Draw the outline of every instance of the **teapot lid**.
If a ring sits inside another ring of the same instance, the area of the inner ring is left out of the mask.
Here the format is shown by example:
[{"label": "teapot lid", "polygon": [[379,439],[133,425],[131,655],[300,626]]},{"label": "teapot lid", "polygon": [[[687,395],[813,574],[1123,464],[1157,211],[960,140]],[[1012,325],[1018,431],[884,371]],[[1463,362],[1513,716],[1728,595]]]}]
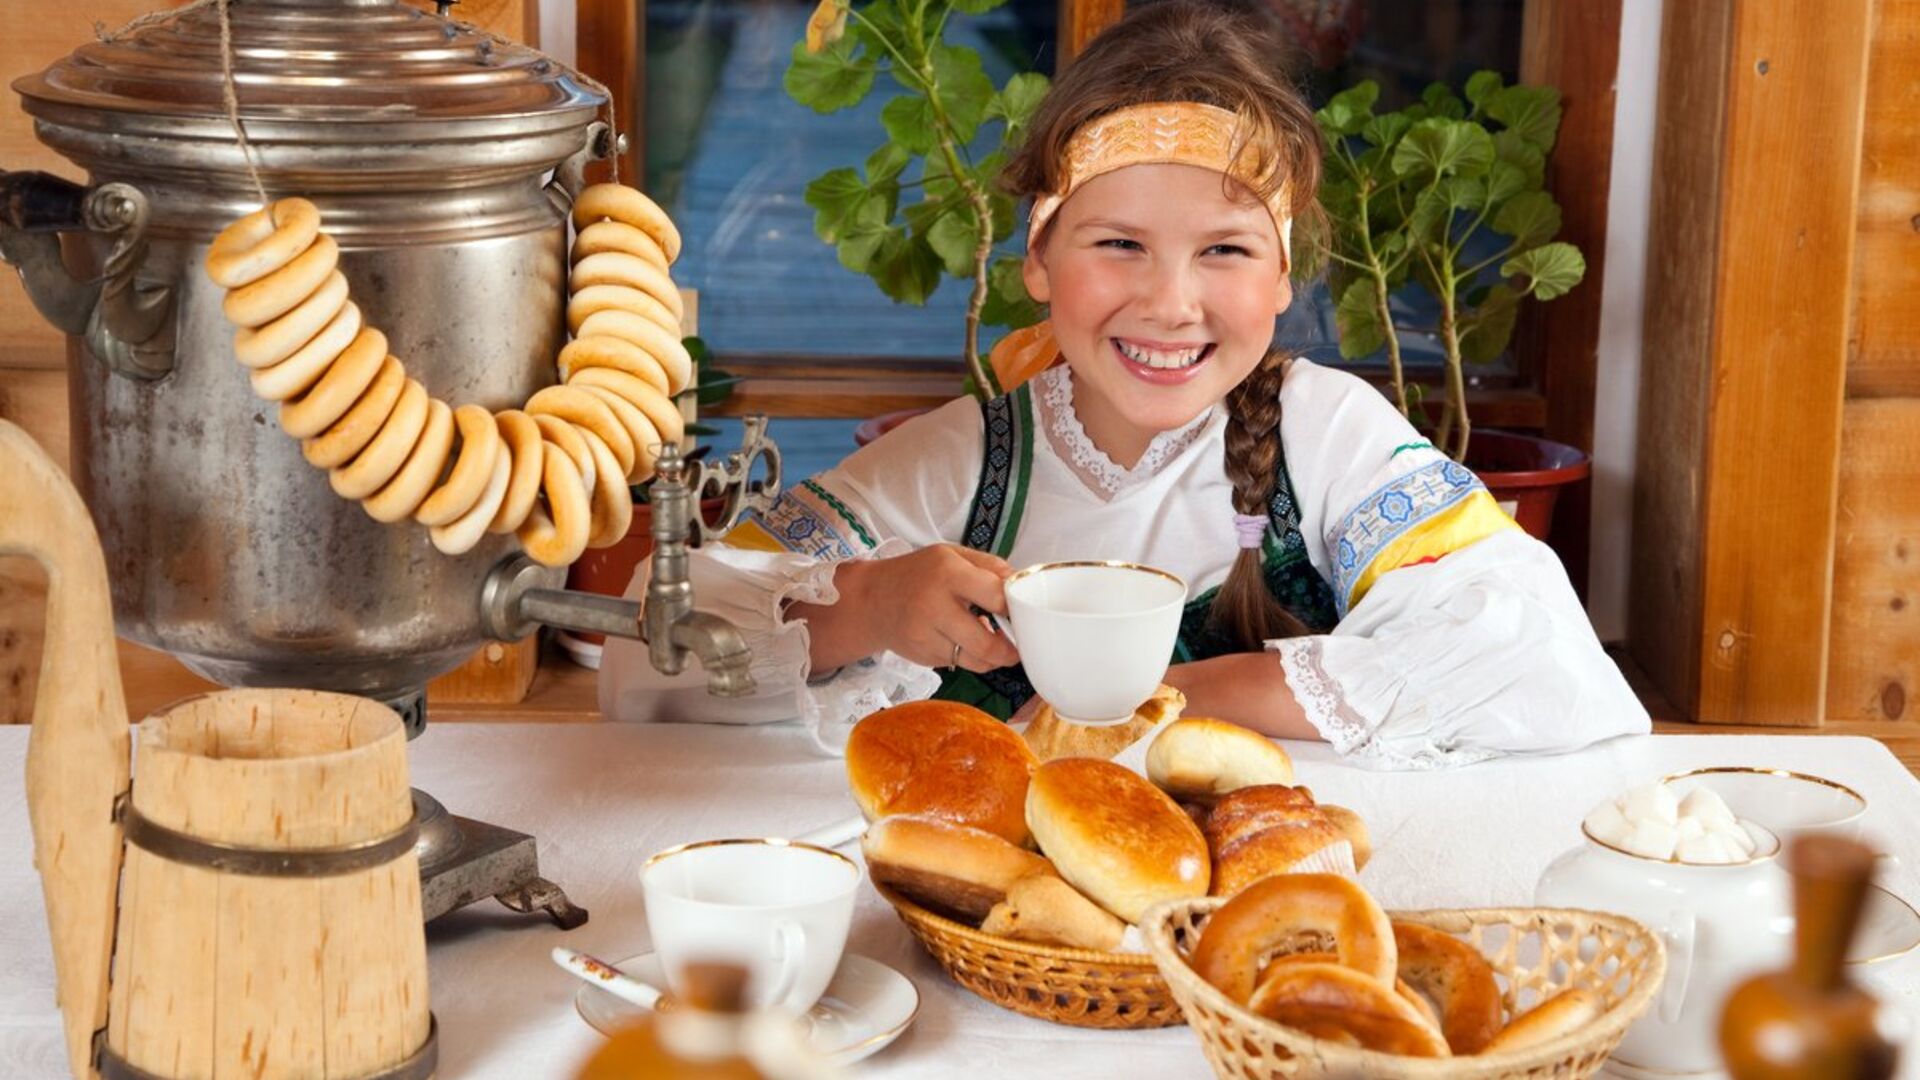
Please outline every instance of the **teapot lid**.
[{"label": "teapot lid", "polygon": [[[389,183],[397,172],[443,179],[464,167],[502,174],[546,167],[580,148],[580,133],[606,99],[557,62],[531,48],[513,44],[393,0],[229,0],[232,66],[239,115],[270,187],[276,178],[325,188],[328,174],[355,173],[363,182]],[[86,43],[43,71],[12,83],[44,141],[84,166],[103,161],[135,169],[245,173],[245,164],[227,112],[220,10],[205,4],[115,37]]]}]

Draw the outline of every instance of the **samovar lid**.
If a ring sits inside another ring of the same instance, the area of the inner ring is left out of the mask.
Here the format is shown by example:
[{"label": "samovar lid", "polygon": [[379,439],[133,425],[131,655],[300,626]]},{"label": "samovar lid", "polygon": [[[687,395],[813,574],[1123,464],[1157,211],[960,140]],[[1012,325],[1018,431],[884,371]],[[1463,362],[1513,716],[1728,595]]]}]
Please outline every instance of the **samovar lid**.
[{"label": "samovar lid", "polygon": [[[501,41],[393,0],[230,0],[232,65],[238,112],[263,173],[311,184],[342,171],[368,177],[399,172],[515,171],[553,161],[577,148],[577,140],[554,153],[553,136],[582,129],[606,100],[548,57],[530,48]],[[42,140],[82,164],[244,174],[244,164],[227,110],[220,11],[209,4],[112,39],[88,42],[48,68],[12,83]]]}]

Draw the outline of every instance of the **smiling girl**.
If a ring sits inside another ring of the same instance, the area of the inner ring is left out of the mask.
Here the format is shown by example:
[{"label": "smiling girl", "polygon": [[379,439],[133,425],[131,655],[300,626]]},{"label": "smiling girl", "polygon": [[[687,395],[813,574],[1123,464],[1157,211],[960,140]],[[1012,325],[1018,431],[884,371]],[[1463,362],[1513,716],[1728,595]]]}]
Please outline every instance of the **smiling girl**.
[{"label": "smiling girl", "polygon": [[[1005,612],[1001,581],[1016,567],[1057,560],[1116,559],[1158,566],[1186,579],[1192,594],[1167,682],[1187,694],[1187,714],[1226,718],[1276,736],[1323,739],[1353,758],[1388,769],[1460,764],[1503,754],[1560,751],[1649,727],[1647,715],[1602,651],[1554,554],[1515,526],[1471,473],[1438,453],[1365,381],[1274,350],[1275,317],[1291,303],[1295,240],[1317,232],[1320,141],[1311,111],[1273,66],[1286,49],[1253,17],[1186,0],[1145,5],[1099,37],[1049,92],[1002,180],[1014,195],[1033,198],[1024,281],[1050,319],[1003,342],[992,358],[1006,394],[984,405],[964,398],[904,425],[835,468],[788,491],[774,508],[692,559],[696,602],[741,627],[753,652],[758,695],[734,702],[705,696],[702,672],[669,679],[651,670],[638,643],[610,643],[602,670],[602,710],[612,718],[751,722],[804,716],[829,746],[866,712],[907,699],[941,695],[1009,716],[1032,698],[1015,649],[973,610]],[[628,595],[644,596],[644,571]]]}]

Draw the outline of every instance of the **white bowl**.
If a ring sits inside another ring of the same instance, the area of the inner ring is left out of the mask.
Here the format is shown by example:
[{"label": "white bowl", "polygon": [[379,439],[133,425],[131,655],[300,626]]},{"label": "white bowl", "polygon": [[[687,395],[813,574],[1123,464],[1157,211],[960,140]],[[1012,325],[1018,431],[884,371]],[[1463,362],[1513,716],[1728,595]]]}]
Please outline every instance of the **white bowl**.
[{"label": "white bowl", "polygon": [[1868,805],[1866,798],[1850,787],[1824,778],[1786,770],[1757,767],[1713,767],[1678,772],[1664,777],[1662,783],[1681,789],[1705,786],[1720,796],[1736,817],[1758,823],[1787,840],[1800,835],[1830,834],[1858,840],[1861,822]]}]

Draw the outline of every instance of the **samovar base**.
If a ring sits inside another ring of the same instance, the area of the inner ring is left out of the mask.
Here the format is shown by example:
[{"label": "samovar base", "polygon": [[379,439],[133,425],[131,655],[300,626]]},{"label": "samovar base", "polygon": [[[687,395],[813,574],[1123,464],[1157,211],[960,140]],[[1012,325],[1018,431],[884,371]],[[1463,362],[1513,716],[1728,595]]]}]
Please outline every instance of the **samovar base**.
[{"label": "samovar base", "polygon": [[[559,886],[540,876],[534,837],[498,826],[447,814],[440,808],[437,820],[445,824],[433,829],[423,812],[421,839],[415,850],[431,849],[431,863],[424,853],[421,862],[423,916],[427,921],[490,896],[516,912],[544,911],[561,929],[572,929],[586,923],[589,912],[573,904]],[[415,789],[416,807],[425,799],[438,809],[438,802]],[[452,832],[453,845],[446,845],[447,833]]]}]

